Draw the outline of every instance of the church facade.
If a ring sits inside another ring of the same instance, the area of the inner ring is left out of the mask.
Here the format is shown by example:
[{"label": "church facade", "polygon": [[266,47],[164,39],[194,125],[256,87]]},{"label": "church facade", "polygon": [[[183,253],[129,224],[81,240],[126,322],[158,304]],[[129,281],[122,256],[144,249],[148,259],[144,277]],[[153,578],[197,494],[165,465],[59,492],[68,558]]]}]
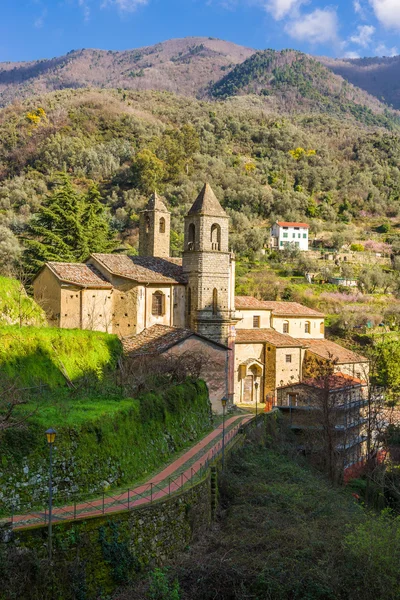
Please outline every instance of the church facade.
[{"label": "church facade", "polygon": [[189,342],[219,357],[223,351],[227,357],[219,362],[221,373],[210,370],[220,383],[215,387],[209,373],[203,374],[211,389],[219,390],[211,394],[214,411],[220,412],[222,388],[220,382],[223,377],[230,402],[240,404],[273,403],[278,388],[301,381],[306,370],[310,370],[314,360],[335,360],[335,369],[353,376],[361,376],[367,365],[367,360],[324,339],[324,314],[297,303],[263,301],[250,297],[235,297],[235,259],[229,248],[229,218],[207,183],[185,217],[183,259],[170,258],[170,214],[163,200],[155,192],[140,215],[139,255],[93,254],[84,264],[51,262],[43,266],[33,283],[34,297],[45,309],[49,324],[54,327],[92,329],[119,335],[128,349],[135,346],[135,353],[143,342],[143,349],[152,340],[152,349],[159,347],[160,353],[177,351],[173,340],[187,338],[182,332],[191,332],[197,336]]}]

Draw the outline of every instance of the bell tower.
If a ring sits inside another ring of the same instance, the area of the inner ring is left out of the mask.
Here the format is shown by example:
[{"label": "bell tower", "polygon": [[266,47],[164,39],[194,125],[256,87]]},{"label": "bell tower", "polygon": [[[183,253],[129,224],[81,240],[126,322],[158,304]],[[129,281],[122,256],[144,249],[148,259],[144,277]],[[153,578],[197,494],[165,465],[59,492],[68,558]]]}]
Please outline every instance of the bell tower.
[{"label": "bell tower", "polygon": [[139,224],[139,256],[154,257],[168,258],[170,255],[170,214],[164,203],[156,192],[154,192],[144,210],[140,211]]},{"label": "bell tower", "polygon": [[183,260],[183,271],[186,275],[188,280],[186,302],[186,326],[191,329],[215,341],[228,345],[234,329],[234,323],[232,319],[234,308],[234,262],[228,247],[229,225],[229,218],[220,204],[209,184],[206,183],[185,219],[184,247]]}]

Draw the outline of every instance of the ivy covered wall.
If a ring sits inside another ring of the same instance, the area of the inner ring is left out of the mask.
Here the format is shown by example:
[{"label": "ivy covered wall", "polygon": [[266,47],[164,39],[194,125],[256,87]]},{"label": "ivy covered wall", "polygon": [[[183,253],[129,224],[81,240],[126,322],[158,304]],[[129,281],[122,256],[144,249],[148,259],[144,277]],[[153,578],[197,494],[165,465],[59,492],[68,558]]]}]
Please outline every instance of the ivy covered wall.
[{"label": "ivy covered wall", "polygon": [[[189,380],[185,383],[154,393],[148,393],[136,399],[122,401],[109,414],[93,419],[82,420],[81,424],[57,427],[57,438],[54,450],[54,493],[55,503],[75,499],[126,485],[149,474],[169,459],[170,455],[202,436],[212,426],[207,387],[203,382]],[[48,452],[43,427],[33,421],[27,430],[7,430],[0,443],[0,514],[10,514],[11,510],[21,512],[35,507],[40,508],[46,505],[48,494]]]}]

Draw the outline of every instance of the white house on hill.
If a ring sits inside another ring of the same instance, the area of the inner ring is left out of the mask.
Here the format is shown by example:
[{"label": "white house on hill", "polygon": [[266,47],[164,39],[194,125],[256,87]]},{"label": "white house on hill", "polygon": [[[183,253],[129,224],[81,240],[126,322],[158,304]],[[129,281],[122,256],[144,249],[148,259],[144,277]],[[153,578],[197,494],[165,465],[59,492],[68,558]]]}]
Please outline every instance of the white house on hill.
[{"label": "white house on hill", "polygon": [[271,227],[271,249],[277,249],[282,250],[287,247],[292,246],[297,248],[301,251],[308,251],[309,247],[309,225],[305,223],[291,222],[277,222]]}]

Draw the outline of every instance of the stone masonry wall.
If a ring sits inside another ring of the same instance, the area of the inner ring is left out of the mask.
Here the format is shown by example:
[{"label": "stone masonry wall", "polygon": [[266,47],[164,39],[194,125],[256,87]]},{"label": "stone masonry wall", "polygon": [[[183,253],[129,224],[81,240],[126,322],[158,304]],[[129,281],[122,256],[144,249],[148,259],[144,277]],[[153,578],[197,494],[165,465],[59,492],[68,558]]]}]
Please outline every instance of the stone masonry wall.
[{"label": "stone masonry wall", "polygon": [[[127,581],[143,568],[160,566],[183,550],[211,524],[211,477],[209,471],[207,476],[198,484],[178,495],[131,510],[98,517],[53,525],[53,553],[54,571],[57,575],[57,598],[65,600],[75,597],[73,587],[79,585],[81,597],[87,600],[107,597],[118,585]],[[13,532],[0,526],[0,558],[4,561],[11,560],[16,568],[30,556],[32,561],[43,566],[47,556],[47,527],[40,527]],[[25,593],[22,587],[25,577],[16,573],[15,584],[18,598],[40,598],[44,600],[54,600],[52,583],[41,577],[31,581]],[[9,599],[11,583],[3,579],[0,583],[0,600]],[[64,572],[68,563],[68,570]]]}]

